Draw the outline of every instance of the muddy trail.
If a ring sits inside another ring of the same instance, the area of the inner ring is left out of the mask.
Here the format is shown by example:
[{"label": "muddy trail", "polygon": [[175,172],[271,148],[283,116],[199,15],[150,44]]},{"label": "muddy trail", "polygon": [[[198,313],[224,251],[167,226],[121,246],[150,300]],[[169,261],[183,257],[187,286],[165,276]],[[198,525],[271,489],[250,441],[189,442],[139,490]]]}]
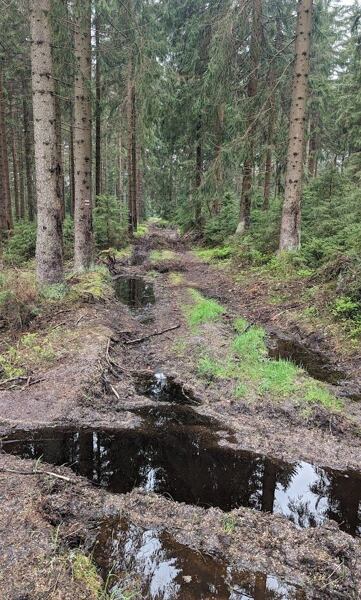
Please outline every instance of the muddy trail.
[{"label": "muddy trail", "polygon": [[[37,373],[36,386],[9,386],[0,392],[1,445],[0,464],[0,588],[6,599],[81,598],[172,600],[177,599],[356,599],[361,597],[361,436],[361,408],[357,398],[357,367],[341,361],[332,349],[280,328],[252,303],[250,291],[234,283],[224,267],[205,265],[189,250],[174,230],[152,228],[148,235],[136,241],[130,258],[109,261],[115,296],[107,302],[82,304],[66,316],[72,331],[68,353],[49,368]],[[241,317],[248,320],[243,332],[248,332],[258,321],[267,327],[267,355],[261,359],[262,368],[286,358],[303,367],[299,383],[314,392],[317,381],[325,382],[330,395],[343,398],[341,411],[317,404],[306,410],[293,390],[272,395],[268,388],[254,388],[254,373],[246,393],[236,394],[234,380],[243,364],[228,356],[234,346],[235,320]],[[192,324],[192,306],[197,302],[198,317],[204,299],[216,300],[217,318],[203,318]],[[65,317],[55,314],[49,323],[33,325],[46,330],[58,327]]]}]

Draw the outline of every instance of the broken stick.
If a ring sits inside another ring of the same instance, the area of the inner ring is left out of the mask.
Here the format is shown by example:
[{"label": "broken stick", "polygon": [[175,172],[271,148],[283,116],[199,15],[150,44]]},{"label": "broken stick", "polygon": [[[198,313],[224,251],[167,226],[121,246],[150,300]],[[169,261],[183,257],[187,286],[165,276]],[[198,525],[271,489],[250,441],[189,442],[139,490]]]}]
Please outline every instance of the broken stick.
[{"label": "broken stick", "polygon": [[153,333],[137,339],[126,341],[123,343],[126,345],[130,345],[140,343],[149,339],[153,337],[162,335],[166,333],[180,328],[182,326],[179,324],[177,324],[159,332],[157,331]]}]

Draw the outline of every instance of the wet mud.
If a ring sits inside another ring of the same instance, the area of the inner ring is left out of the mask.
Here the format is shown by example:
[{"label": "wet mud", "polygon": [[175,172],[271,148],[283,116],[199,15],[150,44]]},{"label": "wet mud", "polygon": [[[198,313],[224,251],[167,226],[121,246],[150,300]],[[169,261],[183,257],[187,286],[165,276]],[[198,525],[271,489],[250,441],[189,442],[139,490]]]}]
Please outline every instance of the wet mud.
[{"label": "wet mud", "polygon": [[306,597],[301,589],[282,581],[275,576],[246,571],[240,572],[235,571],[226,563],[191,549],[175,540],[171,535],[155,528],[145,529],[128,522],[124,519],[112,519],[104,520],[96,542],[93,555],[104,579],[109,581],[109,588],[113,594],[122,593],[135,582],[144,600],[174,600],[178,599],[191,600],[239,600],[243,599],[266,600],[304,600]]}]

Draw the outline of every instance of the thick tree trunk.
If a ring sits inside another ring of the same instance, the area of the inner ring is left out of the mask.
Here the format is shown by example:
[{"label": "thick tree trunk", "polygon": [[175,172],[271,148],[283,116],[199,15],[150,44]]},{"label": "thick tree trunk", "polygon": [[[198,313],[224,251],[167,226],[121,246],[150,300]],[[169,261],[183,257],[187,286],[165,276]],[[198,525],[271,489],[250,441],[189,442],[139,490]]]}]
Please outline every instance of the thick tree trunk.
[{"label": "thick tree trunk", "polygon": [[61,217],[63,221],[65,217],[65,191],[63,159],[63,145],[61,125],[62,115],[61,106],[58,91],[58,87],[59,86],[55,85],[55,105],[56,125],[55,129],[56,133],[56,144],[57,160],[59,167],[59,194],[61,206]]},{"label": "thick tree trunk", "polygon": [[50,9],[50,0],[30,0],[31,50],[33,103],[35,152],[37,209],[37,245],[36,249],[37,269],[37,276],[40,284],[53,284],[63,281],[63,259],[61,209],[59,191],[59,180],[60,170],[56,149],[55,112],[53,68],[51,49],[51,33],[49,21]]},{"label": "thick tree trunk", "polygon": [[90,0],[75,0],[75,12],[74,49],[76,64],[74,87],[75,98],[74,105],[74,163],[75,197],[74,223],[75,239],[74,264],[76,270],[81,271],[90,267],[93,257],[92,204],[92,165],[91,126],[92,122],[90,93],[91,75],[91,5]]},{"label": "thick tree trunk", "polygon": [[30,221],[33,221],[35,217],[35,204],[34,185],[33,162],[33,139],[32,139],[30,123],[31,122],[30,111],[27,98],[27,87],[25,83],[23,85],[23,116],[24,132],[25,154],[26,182],[27,200],[28,216]]},{"label": "thick tree trunk", "polygon": [[301,201],[303,177],[303,162],[305,131],[306,111],[309,83],[310,54],[312,23],[312,0],[299,0],[298,7],[296,42],[296,58],[294,68],[294,72],[290,118],[289,141],[287,160],[286,185],[281,227],[280,244],[280,250],[294,251],[300,248],[301,240]]},{"label": "thick tree trunk", "polygon": [[1,69],[0,71],[0,164],[0,236],[5,238],[12,227],[12,222],[11,201],[9,179],[8,148],[7,145],[7,135],[5,117],[5,104],[3,90],[3,79]]},{"label": "thick tree trunk", "polygon": [[97,15],[95,22],[95,51],[96,55],[95,74],[96,97],[95,108],[95,193],[96,197],[102,194],[101,181],[101,85],[100,62],[100,40],[99,23],[100,25],[99,15]]},{"label": "thick tree trunk", "polygon": [[257,93],[258,85],[258,75],[262,30],[262,0],[253,0],[252,17],[252,29],[250,53],[251,71],[248,84],[247,94],[250,104],[248,143],[248,147],[246,160],[244,161],[242,189],[240,205],[240,220],[236,233],[241,234],[250,228],[251,220],[251,211],[252,177],[254,158],[254,138],[256,131],[256,121],[253,114],[254,110],[253,101]]}]

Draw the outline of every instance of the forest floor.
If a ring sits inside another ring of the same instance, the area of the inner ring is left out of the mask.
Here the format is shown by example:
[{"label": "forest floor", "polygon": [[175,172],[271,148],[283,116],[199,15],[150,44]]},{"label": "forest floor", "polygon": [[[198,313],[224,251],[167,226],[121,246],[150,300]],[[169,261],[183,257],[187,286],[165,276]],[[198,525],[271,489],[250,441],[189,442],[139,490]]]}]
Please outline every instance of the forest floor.
[{"label": "forest floor", "polygon": [[153,228],[135,242],[131,257],[110,262],[116,295],[103,302],[76,303],[73,307],[35,320],[29,327],[26,347],[47,348],[38,341],[46,338],[62,349],[57,359],[35,369],[31,379],[11,381],[0,386],[0,429],[3,451],[0,455],[0,590],[8,600],[55,598],[182,599],[356,599],[361,597],[361,520],[359,508],[361,497],[361,406],[357,399],[361,378],[360,360],[355,351],[340,353],[335,337],[320,327],[315,330],[290,318],[287,310],[302,303],[300,289],[295,289],[293,299],[281,307],[271,300],[267,283],[253,279],[236,281],[226,266],[204,263],[172,230]]}]

